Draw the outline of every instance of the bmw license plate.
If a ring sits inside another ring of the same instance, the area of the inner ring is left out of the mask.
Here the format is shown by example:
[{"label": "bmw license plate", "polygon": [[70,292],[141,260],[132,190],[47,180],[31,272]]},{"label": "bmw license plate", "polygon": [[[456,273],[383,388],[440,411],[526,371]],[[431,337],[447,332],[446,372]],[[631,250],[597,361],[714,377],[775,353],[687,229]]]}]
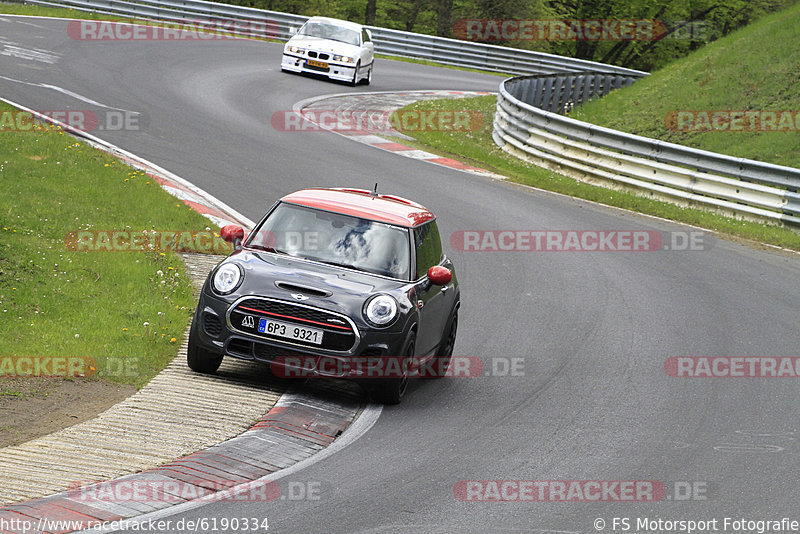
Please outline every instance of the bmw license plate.
[{"label": "bmw license plate", "polygon": [[304,327],[288,323],[261,318],[257,327],[258,332],[279,337],[321,345],[324,331],[320,329]]},{"label": "bmw license plate", "polygon": [[307,59],[307,65],[309,66],[313,66],[326,69],[330,67],[328,63],[315,60],[311,59]]}]

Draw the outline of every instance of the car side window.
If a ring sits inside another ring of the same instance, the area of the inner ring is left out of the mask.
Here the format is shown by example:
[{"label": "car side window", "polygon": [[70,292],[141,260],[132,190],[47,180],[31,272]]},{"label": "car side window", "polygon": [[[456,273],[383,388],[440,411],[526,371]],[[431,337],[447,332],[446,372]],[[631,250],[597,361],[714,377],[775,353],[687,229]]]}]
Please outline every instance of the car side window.
[{"label": "car side window", "polygon": [[414,234],[416,253],[416,274],[415,279],[418,279],[426,274],[427,270],[432,266],[437,265],[441,262],[442,256],[442,247],[438,229],[435,220],[424,225],[414,229]]},{"label": "car side window", "polygon": [[362,43],[372,42],[371,41],[371,40],[368,33],[366,29],[362,29]]}]

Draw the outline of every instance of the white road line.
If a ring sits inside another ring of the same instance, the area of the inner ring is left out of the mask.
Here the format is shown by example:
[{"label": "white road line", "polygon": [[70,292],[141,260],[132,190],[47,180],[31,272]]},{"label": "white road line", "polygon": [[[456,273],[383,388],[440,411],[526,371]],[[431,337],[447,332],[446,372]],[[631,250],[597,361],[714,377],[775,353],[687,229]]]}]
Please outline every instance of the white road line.
[{"label": "white road line", "polygon": [[28,49],[11,44],[4,44],[3,49],[0,53],[2,55],[24,59],[38,61],[50,64],[54,64],[59,60],[60,56],[51,52],[32,49]]},{"label": "white road line", "polygon": [[133,114],[139,114],[139,112],[124,109],[106,105],[64,88],[49,84],[32,82],[28,82],[0,75],[0,79],[31,86],[44,88],[53,90],[67,95],[90,104],[109,109],[121,111]]},{"label": "white road line", "polygon": [[249,228],[253,228],[256,223],[207,192],[181,177],[149,161],[139,157],[104,140],[85,132],[76,132],[66,124],[53,119],[13,101],[0,97],[0,100],[20,110],[28,112],[41,119],[61,126],[66,131],[78,135],[98,147],[117,156],[122,156],[146,168],[151,169],[165,177],[183,186],[206,200],[205,204],[217,210],[232,216]]},{"label": "white road line", "polygon": [[[242,491],[247,491],[254,482],[265,482],[278,480],[310,466],[320,461],[352,444],[367,432],[377,421],[382,411],[382,405],[376,404],[368,404],[362,412],[331,445],[317,453],[291,466],[256,480],[243,483],[241,487]],[[160,510],[129,518],[129,525],[134,522],[147,522],[151,520],[155,521],[217,502],[213,495],[206,495],[201,499],[191,501]],[[118,531],[127,529],[96,528],[79,531],[79,534],[119,532]],[[237,494],[237,487],[229,488],[219,493]],[[284,401],[293,394],[287,392],[280,400]]]},{"label": "white road line", "polygon": [[[43,26],[20,20],[18,20],[14,21],[20,24],[31,26],[42,29],[48,30],[50,28]],[[2,19],[7,22],[9,21],[7,19]]]}]

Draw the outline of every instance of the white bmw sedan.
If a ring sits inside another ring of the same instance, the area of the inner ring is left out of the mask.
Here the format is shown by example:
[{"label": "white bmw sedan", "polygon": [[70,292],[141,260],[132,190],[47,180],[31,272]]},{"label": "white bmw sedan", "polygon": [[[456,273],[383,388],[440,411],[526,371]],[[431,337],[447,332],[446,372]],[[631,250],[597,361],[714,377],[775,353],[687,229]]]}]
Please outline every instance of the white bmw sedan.
[{"label": "white bmw sedan", "polygon": [[345,81],[353,85],[360,83],[369,84],[372,78],[374,55],[374,48],[370,31],[358,24],[346,21],[324,17],[311,17],[285,45],[280,70],[299,73],[304,72],[324,75],[334,80]]}]

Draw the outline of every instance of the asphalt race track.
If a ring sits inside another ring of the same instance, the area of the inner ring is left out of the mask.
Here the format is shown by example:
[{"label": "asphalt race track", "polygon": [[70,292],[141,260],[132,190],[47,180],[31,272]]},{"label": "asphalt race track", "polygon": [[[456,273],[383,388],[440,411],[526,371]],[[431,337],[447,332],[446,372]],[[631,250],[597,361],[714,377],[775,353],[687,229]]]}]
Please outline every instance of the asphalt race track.
[{"label": "asphalt race track", "polygon": [[[315,490],[313,498],[288,498],[270,502],[214,502],[168,518],[269,518],[269,532],[597,532],[596,518],[605,520],[605,532],[625,530],[614,519],[628,518],[635,533],[637,518],[702,521],[715,519],[720,532],[725,518],[760,520],[800,519],[797,506],[800,475],[797,378],[671,378],[664,369],[668,358],[682,356],[797,356],[800,337],[800,260],[793,255],[748,247],[706,236],[704,250],[640,252],[457,252],[450,247],[463,293],[456,356],[478,356],[495,375],[415,382],[401,405],[386,408],[373,428],[347,448],[290,476],[291,481]],[[180,175],[256,221],[279,196],[309,185],[372,188],[418,200],[437,214],[444,241],[458,230],[644,230],[688,232],[695,229],[403,158],[329,133],[276,131],[269,117],[303,99],[333,93],[430,89],[497,91],[500,77],[377,59],[372,86],[353,87],[279,72],[281,44],[245,41],[118,42],[77,41],[68,36],[67,21],[0,17],[0,48],[9,43],[38,54],[0,54],[0,96],[38,110],[91,110],[141,113],[140,129],[92,133]],[[574,481],[661,481],[668,492],[660,501],[516,502],[463,502],[453,494],[460,482],[493,480]],[[503,376],[503,364],[522,358],[521,376]],[[686,482],[699,490],[693,499],[682,499]]]}]

